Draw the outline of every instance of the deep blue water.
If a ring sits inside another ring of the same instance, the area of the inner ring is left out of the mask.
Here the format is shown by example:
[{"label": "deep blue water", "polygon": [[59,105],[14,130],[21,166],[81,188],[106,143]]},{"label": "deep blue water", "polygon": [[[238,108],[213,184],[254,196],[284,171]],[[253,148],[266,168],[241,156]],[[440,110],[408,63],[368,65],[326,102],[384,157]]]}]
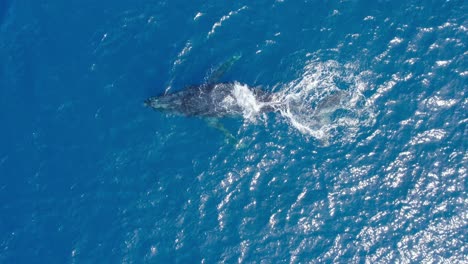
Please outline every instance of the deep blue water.
[{"label": "deep blue water", "polygon": [[[383,263],[468,263],[467,237],[468,215],[467,175],[468,163],[468,62],[468,6],[465,1],[197,1],[116,1],[1,0],[0,5],[0,263]],[[211,72],[237,53],[243,56],[222,76],[220,81],[235,81],[281,94],[289,103],[281,112],[220,120],[237,139],[238,144],[227,144],[224,135],[198,118],[168,115],[145,108],[141,103],[149,96],[181,90],[187,85],[205,83]],[[318,111],[322,102],[329,103],[332,114]],[[344,92],[337,100],[326,99],[337,90]]]}]

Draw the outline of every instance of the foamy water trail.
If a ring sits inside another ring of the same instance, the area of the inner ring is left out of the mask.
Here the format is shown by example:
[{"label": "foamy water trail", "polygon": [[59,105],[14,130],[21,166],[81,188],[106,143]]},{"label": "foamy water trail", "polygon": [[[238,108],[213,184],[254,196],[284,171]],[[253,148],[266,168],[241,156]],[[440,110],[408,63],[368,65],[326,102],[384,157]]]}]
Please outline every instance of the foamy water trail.
[{"label": "foamy water trail", "polygon": [[374,123],[375,116],[372,106],[363,94],[370,87],[364,80],[370,72],[358,72],[353,64],[342,65],[335,61],[310,61],[305,68],[301,77],[289,83],[276,95],[283,102],[278,109],[281,114],[287,121],[292,126],[302,133],[313,137],[327,144],[333,143],[337,140],[344,141],[353,140],[359,130]]},{"label": "foamy water trail", "polygon": [[283,103],[278,109],[281,114],[291,125],[302,133],[313,137],[327,144],[333,143],[337,140],[344,141],[353,140],[359,130],[373,124],[375,117],[372,106],[363,94],[370,87],[364,80],[370,72],[358,72],[353,64],[342,65],[335,61],[310,61],[305,68],[301,77],[287,84],[277,95]]},{"label": "foamy water trail", "polygon": [[352,141],[360,130],[373,124],[375,116],[371,101],[362,94],[371,87],[364,80],[371,73],[367,72],[358,72],[353,64],[342,65],[335,61],[322,62],[318,61],[312,61],[307,64],[301,77],[282,86],[279,91],[272,95],[272,102],[264,103],[256,101],[254,96],[247,86],[237,85],[235,91],[237,101],[243,107],[244,118],[249,122],[262,119],[264,115],[259,115],[261,108],[267,105],[273,108],[281,115],[280,122],[286,122],[297,131],[320,141],[325,145],[332,144],[338,141]]}]

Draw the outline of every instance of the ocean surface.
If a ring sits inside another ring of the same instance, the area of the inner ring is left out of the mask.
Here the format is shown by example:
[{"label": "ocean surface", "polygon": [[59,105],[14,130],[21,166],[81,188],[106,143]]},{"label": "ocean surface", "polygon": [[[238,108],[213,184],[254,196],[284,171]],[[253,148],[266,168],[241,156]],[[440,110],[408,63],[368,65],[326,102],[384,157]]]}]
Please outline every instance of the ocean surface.
[{"label": "ocean surface", "polygon": [[[122,1],[0,0],[0,263],[468,263],[468,128],[468,5],[467,1],[303,0],[216,1],[146,0]],[[143,101],[150,96],[179,91],[190,85],[206,84],[216,70],[236,56],[241,57],[219,76],[219,82],[234,82],[243,87],[258,87],[274,94],[283,107],[274,113],[245,112],[242,116],[218,120],[237,139],[230,143],[224,134],[201,118],[162,113],[143,106]]]}]

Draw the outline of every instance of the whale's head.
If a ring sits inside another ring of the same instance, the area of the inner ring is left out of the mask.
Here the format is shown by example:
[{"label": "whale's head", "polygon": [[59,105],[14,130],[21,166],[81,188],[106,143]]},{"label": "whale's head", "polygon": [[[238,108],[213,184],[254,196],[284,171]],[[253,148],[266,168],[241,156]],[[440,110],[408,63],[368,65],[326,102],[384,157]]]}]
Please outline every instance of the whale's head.
[{"label": "whale's head", "polygon": [[175,112],[179,108],[182,103],[179,97],[168,95],[160,95],[162,96],[151,97],[144,101],[144,105],[147,107],[150,107],[156,110],[163,112]]}]

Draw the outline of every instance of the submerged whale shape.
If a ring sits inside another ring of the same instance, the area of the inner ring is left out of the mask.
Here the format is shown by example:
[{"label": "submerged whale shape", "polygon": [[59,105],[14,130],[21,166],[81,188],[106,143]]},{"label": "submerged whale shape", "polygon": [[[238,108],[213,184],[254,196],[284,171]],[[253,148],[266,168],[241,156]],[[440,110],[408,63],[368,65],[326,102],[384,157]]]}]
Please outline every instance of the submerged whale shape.
[{"label": "submerged whale shape", "polygon": [[173,114],[187,116],[212,117],[221,118],[219,117],[252,116],[260,113],[276,111],[275,106],[272,100],[276,94],[267,92],[258,88],[253,88],[237,82],[230,83],[211,83],[194,86],[190,86],[183,90],[177,92],[151,97],[145,101],[145,105],[159,111],[172,113]]}]

